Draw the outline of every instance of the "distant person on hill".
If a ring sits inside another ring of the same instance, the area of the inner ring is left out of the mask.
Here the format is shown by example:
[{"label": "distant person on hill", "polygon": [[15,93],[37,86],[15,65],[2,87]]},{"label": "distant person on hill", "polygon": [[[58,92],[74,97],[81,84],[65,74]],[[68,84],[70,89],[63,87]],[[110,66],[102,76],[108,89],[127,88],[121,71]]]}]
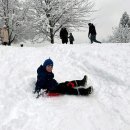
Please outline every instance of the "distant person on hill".
[{"label": "distant person on hill", "polygon": [[67,45],[68,41],[68,32],[66,28],[62,28],[60,32],[60,37],[62,41],[62,44],[66,43]]},{"label": "distant person on hill", "polygon": [[91,45],[93,42],[101,43],[101,42],[96,40],[96,33],[97,35],[95,27],[92,23],[88,23],[89,29],[88,36],[91,41]]},{"label": "distant person on hill", "polygon": [[52,71],[53,67],[53,61],[50,59],[46,59],[43,64],[42,66],[41,64],[37,70],[37,80],[35,89],[34,93],[38,93],[37,98],[41,95],[40,94],[41,89],[46,91],[46,92],[48,95],[49,96],[57,94],[61,94],[74,95],[89,95],[92,91],[92,87],[84,88],[77,88],[80,86],[84,87],[87,81],[87,76],[85,75],[82,80],[80,80],[66,81],[62,83],[58,83],[54,78],[54,75]]},{"label": "distant person on hill", "polygon": [[74,38],[71,32],[69,37],[68,37],[71,45],[72,43],[73,45]]}]

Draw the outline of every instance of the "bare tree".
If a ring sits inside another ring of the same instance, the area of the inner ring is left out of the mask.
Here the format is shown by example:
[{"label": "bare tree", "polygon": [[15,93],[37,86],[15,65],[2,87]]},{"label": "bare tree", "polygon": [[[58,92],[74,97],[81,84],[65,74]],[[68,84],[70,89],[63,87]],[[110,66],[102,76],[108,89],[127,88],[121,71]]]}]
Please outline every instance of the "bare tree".
[{"label": "bare tree", "polygon": [[41,36],[41,35],[51,41],[51,43],[54,43],[54,37],[59,30],[64,26],[68,28],[78,28],[86,26],[88,25],[86,25],[90,19],[90,15],[93,11],[93,9],[94,3],[89,0],[31,0],[29,4],[31,8],[30,8],[28,12],[30,15],[30,11],[32,12],[33,10],[33,13],[31,13],[32,18],[33,16],[33,21],[32,28],[35,28],[36,32],[36,35]]}]

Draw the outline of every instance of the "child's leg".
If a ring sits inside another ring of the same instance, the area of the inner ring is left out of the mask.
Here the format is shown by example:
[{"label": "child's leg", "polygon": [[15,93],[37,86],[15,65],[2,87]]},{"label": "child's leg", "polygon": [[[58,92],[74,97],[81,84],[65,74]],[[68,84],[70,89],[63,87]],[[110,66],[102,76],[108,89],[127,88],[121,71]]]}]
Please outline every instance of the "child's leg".
[{"label": "child's leg", "polygon": [[86,74],[82,80],[75,80],[77,88],[79,86],[85,86],[86,83],[87,85],[87,77]]},{"label": "child's leg", "polygon": [[85,85],[87,82],[87,77],[86,74],[82,80],[79,80],[67,81],[63,83],[61,83],[57,86],[67,86],[73,88],[81,86],[85,86]]},{"label": "child's leg", "polygon": [[63,88],[62,87],[61,92],[63,92],[63,94],[72,95],[78,95],[78,93],[77,89],[75,89],[67,86]]},{"label": "child's leg", "polygon": [[77,89],[75,89],[69,86],[67,86],[65,82],[65,84],[63,83],[62,83],[58,85],[57,89],[50,91],[49,92],[53,93],[57,93],[71,95],[78,95],[78,93]]},{"label": "child's leg", "polygon": [[79,88],[75,89],[67,86],[61,86],[63,87],[58,87],[57,89],[53,91],[49,91],[49,92],[62,94],[71,95],[82,95],[83,96],[91,94],[92,91],[92,87],[86,88]]}]

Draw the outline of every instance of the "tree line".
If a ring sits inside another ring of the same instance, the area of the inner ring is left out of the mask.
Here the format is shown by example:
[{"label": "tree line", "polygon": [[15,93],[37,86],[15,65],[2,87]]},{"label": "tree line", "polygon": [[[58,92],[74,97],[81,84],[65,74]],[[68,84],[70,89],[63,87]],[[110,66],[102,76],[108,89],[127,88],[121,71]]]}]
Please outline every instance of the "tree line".
[{"label": "tree line", "polygon": [[[94,3],[90,0],[28,0],[24,1],[14,0],[0,0],[0,29],[5,25],[6,25],[8,30],[9,36],[9,44],[13,43],[18,41],[31,39],[31,40],[35,41],[39,40],[42,41],[47,40],[51,42],[49,43],[54,43],[54,38],[58,36],[59,36],[59,30],[64,27],[65,27],[69,30],[84,28],[85,27],[86,29],[88,23],[91,19],[91,14],[95,11],[94,8]],[[124,12],[121,18],[118,26],[113,29],[113,34],[108,38],[107,42],[118,43],[126,43],[130,42],[130,20],[129,16],[126,11]]]},{"label": "tree line", "polygon": [[62,27],[66,27],[69,29],[79,29],[79,28],[87,26],[87,24],[90,20],[91,13],[94,12],[94,3],[90,0],[28,0],[24,1],[14,0],[0,0],[0,27],[1,29],[4,24],[7,26],[9,35],[9,44],[16,41],[20,41],[24,39],[31,39],[35,40],[39,39],[43,41],[44,40],[48,40],[51,42],[49,43],[54,43],[54,37],[56,37],[59,31]]}]

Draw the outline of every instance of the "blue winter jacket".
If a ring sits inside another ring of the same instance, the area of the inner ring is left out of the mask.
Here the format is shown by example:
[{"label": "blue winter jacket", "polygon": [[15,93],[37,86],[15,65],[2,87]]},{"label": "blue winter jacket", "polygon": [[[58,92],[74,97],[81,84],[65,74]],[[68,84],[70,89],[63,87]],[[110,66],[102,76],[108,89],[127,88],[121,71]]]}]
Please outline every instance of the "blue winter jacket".
[{"label": "blue winter jacket", "polygon": [[41,65],[37,70],[37,77],[36,88],[37,90],[46,89],[52,91],[50,90],[55,90],[57,88],[58,84],[58,82],[54,79],[52,78],[54,78],[54,74],[51,72],[47,72],[45,68]]}]

